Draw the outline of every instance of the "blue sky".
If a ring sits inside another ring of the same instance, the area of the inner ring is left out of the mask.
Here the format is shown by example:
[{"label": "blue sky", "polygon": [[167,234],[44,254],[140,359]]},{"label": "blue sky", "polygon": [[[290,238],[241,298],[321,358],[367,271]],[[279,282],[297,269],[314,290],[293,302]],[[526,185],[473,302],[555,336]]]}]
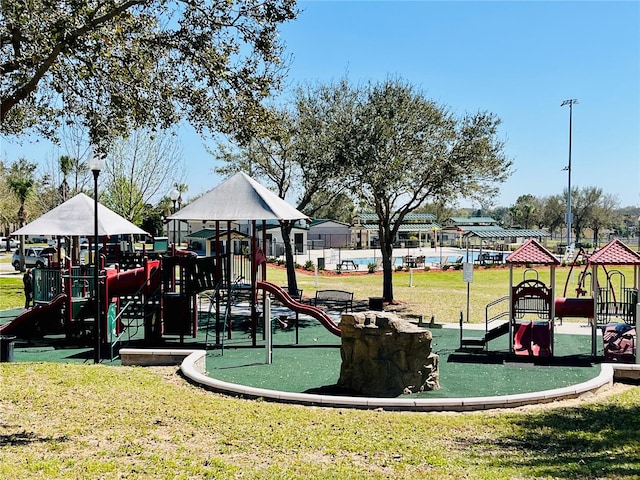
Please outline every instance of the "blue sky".
[{"label": "blue sky", "polygon": [[[618,197],[621,206],[640,206],[640,1],[573,2],[489,1],[406,2],[398,1],[300,1],[300,18],[281,29],[281,39],[286,43],[291,62],[287,82],[292,86],[302,83],[329,82],[346,76],[353,84],[381,81],[390,76],[400,76],[425,92],[427,96],[460,114],[488,109],[502,119],[500,136],[506,143],[506,152],[514,163],[514,173],[502,186],[497,205],[509,206],[522,194],[541,196],[560,194],[567,185],[567,173],[561,170],[568,164],[569,108],[559,106],[565,99],[577,99],[579,103],[573,107],[572,138],[572,187],[596,186]],[[190,190],[186,197],[211,189],[221,180],[211,172],[213,161],[198,138],[187,128],[181,129]],[[60,153],[43,144],[18,148],[6,141],[1,154],[10,161],[22,155],[32,160],[55,157]]]}]

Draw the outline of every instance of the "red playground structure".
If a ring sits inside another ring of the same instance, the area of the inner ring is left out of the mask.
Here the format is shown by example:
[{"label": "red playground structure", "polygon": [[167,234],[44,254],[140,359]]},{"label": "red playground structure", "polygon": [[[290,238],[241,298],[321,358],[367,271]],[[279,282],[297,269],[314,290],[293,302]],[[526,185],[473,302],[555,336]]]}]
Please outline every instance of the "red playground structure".
[{"label": "red playground structure", "polygon": [[[510,294],[487,305],[485,335],[481,338],[463,338],[461,329],[460,350],[467,351],[487,350],[488,342],[508,333],[510,353],[517,356],[540,357],[550,357],[554,355],[554,323],[570,317],[588,319],[591,329],[591,357],[598,357],[598,330],[602,331],[604,360],[630,363],[639,362],[636,326],[640,311],[638,292],[640,284],[640,255],[618,240],[613,240],[587,258],[584,270],[579,277],[576,298],[555,297],[555,287],[556,267],[561,263],[557,258],[535,240],[529,240],[505,259],[510,268]],[[633,266],[633,287],[627,287],[625,275],[619,270],[607,268],[614,266]],[[533,265],[549,266],[549,286],[541,281]],[[522,281],[514,285],[514,266],[526,266]],[[508,301],[507,312],[499,307]],[[588,291],[592,297],[584,296]]]}]

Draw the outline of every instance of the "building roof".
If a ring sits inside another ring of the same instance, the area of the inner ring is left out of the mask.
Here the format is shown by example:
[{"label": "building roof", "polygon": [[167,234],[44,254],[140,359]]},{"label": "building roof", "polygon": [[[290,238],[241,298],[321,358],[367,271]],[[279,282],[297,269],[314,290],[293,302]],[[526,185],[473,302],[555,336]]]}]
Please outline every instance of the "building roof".
[{"label": "building roof", "polygon": [[[406,224],[404,223],[400,225],[398,232],[409,232],[428,231],[439,230],[442,228],[436,223],[421,224],[415,223],[410,223]],[[366,230],[374,230],[374,231],[378,229],[378,224],[364,224],[360,227]]]},{"label": "building roof", "polygon": [[550,233],[544,230],[511,229],[505,229],[498,227],[500,228],[476,228],[478,229],[465,228],[466,232],[464,236],[483,238],[508,238],[512,237],[533,238],[542,238],[551,237]]},{"label": "building roof", "polygon": [[490,217],[451,217],[446,220],[458,225],[468,225],[489,224],[496,224],[497,222],[496,220]]},{"label": "building roof", "polygon": [[589,263],[597,265],[640,265],[640,255],[632,250],[626,245],[618,239],[614,239],[589,257]]},{"label": "building roof", "polygon": [[549,251],[534,239],[529,239],[521,246],[516,250],[507,256],[505,260],[506,263],[517,264],[527,264],[550,265],[559,265],[560,261]]},{"label": "building roof", "polygon": [[[436,219],[435,215],[428,213],[409,213],[404,216],[403,222],[409,222],[413,221],[424,222],[431,222]],[[355,216],[366,222],[371,221],[377,222],[378,218],[377,214],[373,213],[362,213]]]},{"label": "building roof", "polygon": [[488,232],[496,232],[494,231],[502,232],[506,230],[498,225],[463,225],[456,228],[461,231],[465,234],[469,233]]},{"label": "building roof", "polygon": [[348,223],[340,221],[329,219],[314,219],[309,225],[309,227],[314,227],[327,223],[334,223],[340,226],[344,226],[347,227],[351,226]]},{"label": "building roof", "polygon": [[398,230],[400,232],[430,231],[439,230],[441,229],[440,224],[434,223],[410,223],[408,224],[402,223]]}]

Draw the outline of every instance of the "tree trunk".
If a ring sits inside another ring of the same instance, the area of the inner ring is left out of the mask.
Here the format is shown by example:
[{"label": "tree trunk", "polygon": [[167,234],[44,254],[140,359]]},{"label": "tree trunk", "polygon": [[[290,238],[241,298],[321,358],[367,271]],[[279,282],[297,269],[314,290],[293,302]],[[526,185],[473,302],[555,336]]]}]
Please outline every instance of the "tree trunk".
[{"label": "tree trunk", "polygon": [[379,229],[380,244],[382,256],[383,276],[383,296],[386,302],[392,303],[394,299],[393,290],[393,238],[389,230],[384,228]]},{"label": "tree trunk", "polygon": [[293,252],[293,247],[290,238],[294,223],[291,221],[284,221],[281,225],[281,231],[284,243],[287,274],[288,293],[294,298],[296,298],[298,290],[297,285],[297,281],[295,269],[295,264]]}]

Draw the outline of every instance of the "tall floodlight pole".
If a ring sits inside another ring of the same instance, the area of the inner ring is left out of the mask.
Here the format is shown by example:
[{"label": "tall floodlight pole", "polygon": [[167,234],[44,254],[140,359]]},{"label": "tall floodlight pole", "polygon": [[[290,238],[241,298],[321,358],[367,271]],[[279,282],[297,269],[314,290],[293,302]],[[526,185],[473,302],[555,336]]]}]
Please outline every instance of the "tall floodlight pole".
[{"label": "tall floodlight pole", "polygon": [[101,155],[94,153],[89,161],[89,167],[93,174],[94,182],[94,270],[93,274],[94,286],[94,305],[95,311],[94,315],[95,321],[95,326],[94,330],[95,336],[94,363],[99,363],[101,359],[101,355],[100,351],[101,345],[101,325],[100,302],[99,275],[100,264],[99,257],[99,246],[98,237],[99,233],[98,212],[98,179],[100,172],[104,167],[105,161]]},{"label": "tall floodlight pole", "polygon": [[566,222],[567,230],[567,251],[571,244],[572,213],[571,206],[571,186],[572,152],[572,109],[573,105],[578,103],[577,99],[570,99],[562,102],[561,106],[569,105],[570,112],[569,121],[569,151],[568,166],[565,168],[568,172],[568,181],[567,204]]}]

